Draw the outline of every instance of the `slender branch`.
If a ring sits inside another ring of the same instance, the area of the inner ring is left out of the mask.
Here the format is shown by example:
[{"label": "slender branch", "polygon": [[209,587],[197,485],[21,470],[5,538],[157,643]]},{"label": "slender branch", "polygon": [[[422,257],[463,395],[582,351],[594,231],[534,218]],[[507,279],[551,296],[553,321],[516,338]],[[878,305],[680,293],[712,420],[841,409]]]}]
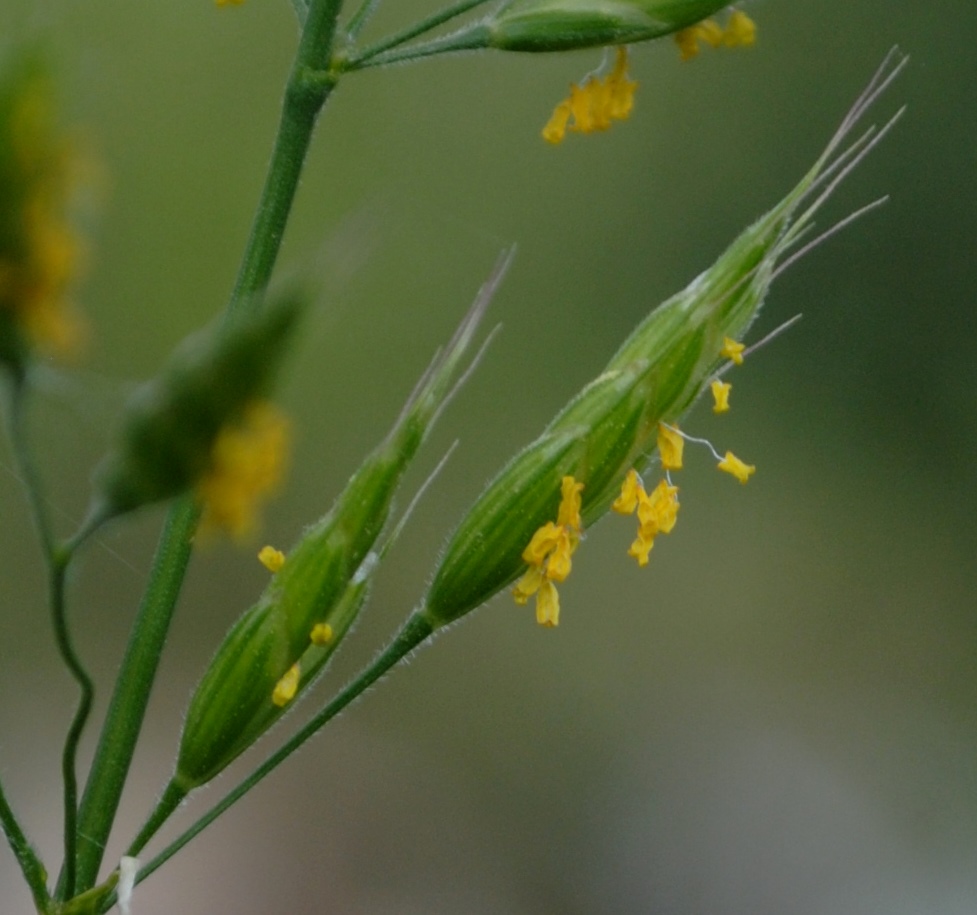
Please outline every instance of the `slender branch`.
[{"label": "slender branch", "polygon": [[452,53],[484,49],[489,46],[490,33],[483,22],[475,22],[451,34],[406,47],[393,48],[386,51],[373,53],[368,57],[362,55],[351,58],[345,67],[349,70],[355,70],[413,61],[440,54]]},{"label": "slender branch", "polygon": [[179,806],[187,796],[187,791],[181,786],[172,780],[166,787],[153,810],[127,851],[126,856],[136,857],[154,836],[169,817]]},{"label": "slender branch", "polygon": [[[154,872],[298,749],[327,723],[430,637],[433,631],[431,624],[421,615],[413,614],[405,623],[398,633],[373,662],[345,687],[304,726],[277,751],[227,795],[161,852],[140,869],[136,882],[140,883]],[[141,845],[131,847],[127,854],[136,854],[151,838],[148,822],[140,834]],[[114,903],[114,896],[107,897],[99,912],[106,912]],[[164,794],[163,801],[171,792],[180,790],[171,783]],[[159,820],[158,827],[163,821],[153,813],[152,821]]]},{"label": "slender branch", "polygon": [[50,598],[56,641],[61,656],[78,685],[80,694],[75,713],[66,735],[62,756],[62,774],[64,786],[64,843],[65,855],[63,867],[65,898],[70,898],[74,893],[76,881],[77,800],[78,790],[76,768],[77,751],[81,736],[91,711],[94,693],[94,686],[90,676],[81,664],[72,642],[66,619],[65,580],[70,557],[69,553],[62,553],[56,556],[50,575]]},{"label": "slender branch", "polygon": [[[367,47],[357,54],[351,55],[349,61],[351,68],[355,68],[383,52],[399,46],[487,2],[487,0],[457,0],[459,1],[421,20],[387,38]],[[350,26],[351,34],[353,27],[356,16]]]},{"label": "slender branch", "polygon": [[350,19],[344,31],[347,38],[351,41],[355,40],[358,36],[380,4],[381,0],[363,0],[360,6]]},{"label": "slender branch", "polygon": [[19,864],[32,893],[37,910],[43,914],[51,911],[51,900],[47,889],[45,868],[29,843],[5,797],[2,787],[0,785],[0,824],[7,838],[12,851]]},{"label": "slender branch", "polygon": [[[76,765],[77,749],[93,703],[94,686],[74,647],[67,622],[65,594],[65,580],[74,549],[57,546],[44,504],[40,476],[29,445],[25,412],[27,381],[25,376],[17,375],[10,389],[8,417],[11,446],[22,478],[48,570],[49,602],[56,643],[62,659],[79,688],[78,704],[66,735],[62,755],[63,800],[64,886],[69,896],[73,893],[75,882],[75,868],[77,809],[77,782]],[[83,527],[72,543],[76,545],[98,525],[91,522]]]},{"label": "slender branch", "polygon": [[13,456],[18,468],[33,523],[44,554],[45,560],[49,563],[56,550],[54,535],[43,500],[40,477],[28,441],[26,413],[27,378],[23,375],[17,375],[11,382],[8,392],[7,430]]}]

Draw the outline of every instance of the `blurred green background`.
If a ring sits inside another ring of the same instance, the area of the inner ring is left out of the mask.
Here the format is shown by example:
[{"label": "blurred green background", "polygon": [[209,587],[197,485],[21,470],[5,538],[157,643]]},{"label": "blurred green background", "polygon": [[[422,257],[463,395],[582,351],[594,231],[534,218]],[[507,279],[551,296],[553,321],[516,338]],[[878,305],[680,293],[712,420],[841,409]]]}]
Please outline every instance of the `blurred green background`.
[{"label": "blurred green background", "polygon": [[[734,411],[720,422],[701,407],[685,424],[760,467],[744,489],[693,453],[683,474],[682,521],[642,572],[624,555],[631,527],[611,520],[592,531],[564,588],[562,626],[549,632],[501,596],[384,683],[136,892],[137,915],[291,912],[361,915],[658,913],[662,915],[972,913],[977,905],[977,549],[974,289],[977,284],[975,5],[759,1],[745,6],[760,26],[755,50],[711,52],[683,65],[670,41],[636,47],[631,71],[641,84],[631,121],[551,148],[538,135],[555,102],[601,55],[457,57],[350,77],[322,119],[281,261],[281,273],[318,277],[323,293],[281,394],[299,429],[294,472],[266,520],[265,539],[285,547],[329,502],[389,424],[436,347],[448,337],[502,247],[518,242],[518,259],[489,315],[505,329],[438,429],[410,481],[416,487],[455,437],[462,444],[404,535],[323,694],[363,663],[419,597],[444,538],[487,479],[596,371],[645,312],[705,268],[744,225],[779,199],[811,163],[887,50],[899,43],[913,62],[876,110],[877,121],[907,102],[905,120],[837,195],[821,225],[885,193],[890,204],[807,258],[777,283],[754,336],[801,311],[801,324],[735,374]],[[266,162],[297,29],[287,0],[217,10],[208,0],[160,4],[4,0],[4,40],[47,34],[59,52],[71,121],[82,125],[105,165],[107,192],[83,304],[96,332],[83,370],[50,375],[34,429],[64,532],[85,508],[89,477],[130,387],[156,370],[174,343],[219,311],[231,286]],[[51,866],[59,862],[59,751],[76,692],[56,660],[22,494],[4,449],[0,488],[0,775]],[[195,558],[108,858],[117,858],[168,776],[186,699],[221,636],[266,578],[250,552],[222,545]],[[144,583],[162,512],[111,528],[73,581],[72,624],[99,685],[99,717]],[[368,31],[375,38],[435,8],[429,0],[388,1]],[[28,912],[31,904],[6,851],[0,856],[0,913]],[[234,783],[240,765],[191,804],[200,811]]]}]

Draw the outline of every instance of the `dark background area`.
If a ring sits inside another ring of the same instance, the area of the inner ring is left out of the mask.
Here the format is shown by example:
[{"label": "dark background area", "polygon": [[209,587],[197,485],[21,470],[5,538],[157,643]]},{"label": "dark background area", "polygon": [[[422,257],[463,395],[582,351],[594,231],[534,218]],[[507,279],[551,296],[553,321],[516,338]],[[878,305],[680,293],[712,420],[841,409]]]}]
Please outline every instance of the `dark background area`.
[{"label": "dark background area", "polygon": [[[661,915],[971,914],[977,904],[977,614],[974,350],[977,255],[974,5],[759,1],[745,6],[760,28],[754,50],[707,52],[683,65],[669,40],[634,48],[631,74],[641,82],[631,121],[551,148],[538,135],[554,104],[602,55],[456,57],[349,77],[323,116],[281,259],[281,273],[317,277],[323,292],[280,394],[299,431],[290,483],[266,515],[264,539],[285,547],[330,501],[389,424],[438,345],[447,339],[502,247],[518,242],[518,258],[488,318],[505,326],[474,378],[447,412],[408,482],[416,488],[455,437],[462,443],[390,558],[368,611],[318,695],[324,696],[367,659],[419,598],[445,537],[484,484],[607,359],[638,319],[711,263],[742,227],[782,197],[813,161],[888,49],[898,43],[913,61],[874,112],[877,122],[907,103],[905,119],[828,205],[822,226],[885,193],[891,202],[795,266],[774,288],[753,338],[800,311],[805,320],[735,374],[734,411],[720,422],[701,407],[685,423],[760,467],[747,488],[715,473],[707,454],[689,454],[679,525],[641,571],[625,555],[631,523],[609,521],[592,531],[564,588],[562,626],[546,631],[502,595],[386,681],[136,892],[136,915],[291,912],[391,915],[651,912]],[[219,10],[206,0],[159,4],[7,1],[4,39],[47,33],[60,55],[68,113],[100,155],[107,188],[89,276],[80,296],[95,333],[82,370],[50,374],[34,427],[64,533],[85,510],[90,476],[128,391],[160,365],[173,345],[219,311],[230,289],[271,144],[297,28],[286,0]],[[43,599],[43,574],[7,451],[0,471],[0,774],[51,867],[60,861],[59,753],[76,691],[57,661]],[[221,544],[195,558],[108,857],[119,856],[169,773],[186,699],[225,630],[261,589],[266,575],[249,550]],[[98,679],[100,717],[146,575],[162,512],[153,510],[108,530],[73,580],[71,618],[82,655]],[[30,900],[6,851],[0,855],[0,914],[29,912]],[[435,8],[425,1],[388,2],[368,31],[375,38]],[[183,826],[233,784],[257,751],[174,818]]]}]

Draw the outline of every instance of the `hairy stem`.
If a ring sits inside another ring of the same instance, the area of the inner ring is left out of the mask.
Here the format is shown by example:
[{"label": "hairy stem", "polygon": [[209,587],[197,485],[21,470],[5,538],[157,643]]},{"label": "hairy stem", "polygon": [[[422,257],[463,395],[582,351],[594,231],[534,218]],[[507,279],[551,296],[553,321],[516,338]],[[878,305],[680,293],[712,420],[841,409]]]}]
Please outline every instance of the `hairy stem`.
[{"label": "hairy stem", "polygon": [[350,41],[354,41],[358,36],[380,4],[381,0],[363,0],[360,6],[349,20],[345,29],[345,35]]},{"label": "hairy stem", "polygon": [[38,912],[45,913],[51,912],[50,897],[47,890],[45,869],[27,839],[6,799],[1,785],[0,787],[0,826],[5,834],[12,851],[20,866],[25,879],[29,886]]},{"label": "hairy stem", "polygon": [[401,45],[487,2],[487,0],[458,0],[458,1],[398,32],[364,49],[360,53],[350,55],[349,63],[354,68],[384,52]]},{"label": "hairy stem", "polygon": [[476,21],[448,35],[437,37],[425,42],[404,47],[393,47],[384,51],[369,49],[362,55],[351,57],[346,66],[349,70],[364,69],[398,63],[405,63],[441,54],[454,53],[483,49],[489,47],[490,33],[484,23]]}]

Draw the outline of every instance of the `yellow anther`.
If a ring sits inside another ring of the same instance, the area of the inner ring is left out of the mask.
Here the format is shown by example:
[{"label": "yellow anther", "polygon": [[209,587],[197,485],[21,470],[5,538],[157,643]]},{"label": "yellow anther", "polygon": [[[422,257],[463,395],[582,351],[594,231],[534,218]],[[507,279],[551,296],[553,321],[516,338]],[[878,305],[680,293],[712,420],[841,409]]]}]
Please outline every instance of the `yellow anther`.
[{"label": "yellow anther", "polygon": [[580,515],[581,503],[581,493],[585,484],[576,481],[573,476],[564,476],[561,483],[561,502],[558,510],[557,525],[563,526],[579,532],[582,526],[582,520]]},{"label": "yellow anther", "polygon": [[724,457],[717,465],[719,469],[737,478],[742,484],[746,483],[751,475],[755,473],[756,469],[755,465],[748,465],[734,455],[728,450]]},{"label": "yellow anther", "polygon": [[557,591],[552,582],[544,581],[537,593],[536,616],[538,624],[551,628],[557,626],[559,621],[559,599]]},{"label": "yellow anther", "polygon": [[628,555],[636,559],[640,567],[646,566],[649,561],[649,554],[654,544],[654,534],[646,531],[643,529],[639,529],[638,536],[632,544],[628,551]]},{"label": "yellow anther", "polygon": [[559,144],[564,139],[571,114],[571,109],[569,101],[565,100],[557,104],[549,120],[542,130],[542,136],[548,143]]},{"label": "yellow anther", "polygon": [[621,514],[628,515],[634,512],[638,504],[639,492],[643,492],[637,472],[631,468],[626,476],[621,489],[621,494],[612,504],[612,509]]},{"label": "yellow anther", "polygon": [[691,60],[699,54],[699,48],[698,41],[694,27],[689,27],[678,31],[674,33],[673,37],[679,50],[681,60],[686,61]]},{"label": "yellow anther", "polygon": [[748,15],[740,10],[736,10],[730,15],[723,33],[723,42],[730,47],[745,47],[752,46],[756,40],[756,25]]},{"label": "yellow anther", "polygon": [[653,524],[658,532],[668,534],[675,526],[677,519],[677,514],[680,504],[677,499],[678,487],[661,480],[651,494],[643,497],[638,508],[638,516],[642,526]]},{"label": "yellow anther", "polygon": [[211,467],[197,484],[197,494],[205,506],[201,527],[205,532],[222,529],[239,538],[251,532],[256,524],[257,505],[278,483],[282,474],[288,445],[289,429],[287,420],[268,402],[260,402],[252,405],[239,424],[225,427],[217,436],[211,451]]},{"label": "yellow anther", "polygon": [[581,510],[581,493],[585,485],[570,475],[562,477],[557,522],[546,522],[536,531],[521,556],[530,567],[516,583],[512,593],[516,604],[524,605],[533,594],[537,596],[537,619],[543,625],[556,626],[559,611],[558,596],[553,582],[562,582],[569,576],[572,566],[571,556],[579,544],[582,525]]},{"label": "yellow anther", "polygon": [[724,358],[728,359],[738,366],[743,364],[744,359],[743,354],[745,349],[745,345],[728,337],[724,337],[723,344],[719,355]]},{"label": "yellow anther", "polygon": [[714,400],[713,413],[720,414],[727,412],[730,408],[729,403],[729,397],[732,385],[731,383],[723,382],[717,379],[711,382],[710,387]]},{"label": "yellow anther", "polygon": [[593,94],[591,89],[592,81],[588,80],[582,86],[574,84],[570,86],[570,95],[568,101],[573,119],[569,129],[576,132],[590,133],[596,130],[593,109]]},{"label": "yellow anther", "polygon": [[531,565],[542,566],[548,556],[557,547],[562,531],[561,527],[553,522],[547,522],[536,531],[531,540],[523,552],[522,557],[525,562]]},{"label": "yellow anther", "polygon": [[569,576],[572,567],[571,556],[576,544],[571,537],[570,532],[564,529],[553,551],[547,560],[545,574],[546,578],[551,581],[562,582]]},{"label": "yellow anther", "polygon": [[572,132],[589,133],[609,129],[613,120],[623,120],[629,117],[638,83],[629,79],[627,73],[628,51],[626,47],[619,46],[616,51],[615,63],[610,73],[605,77],[589,77],[581,85],[571,84],[569,96],[557,105],[542,132],[543,138],[554,145],[560,143],[568,130]]},{"label": "yellow anther", "polygon": [[675,427],[671,427],[659,422],[657,442],[661,461],[661,465],[664,470],[677,470],[682,468],[683,462],[684,439]]},{"label": "yellow anther", "polygon": [[294,664],[278,682],[275,687],[272,694],[272,701],[276,706],[283,707],[294,698],[297,691],[300,679],[300,668],[298,663]]},{"label": "yellow anther", "polygon": [[324,646],[333,641],[334,633],[332,626],[327,623],[318,623],[313,626],[310,635],[310,640],[314,646]]},{"label": "yellow anther", "polygon": [[270,571],[274,573],[278,572],[283,566],[286,558],[284,553],[267,544],[259,551],[258,556],[259,561]]},{"label": "yellow anther", "polygon": [[715,20],[707,19],[699,23],[693,27],[697,38],[707,44],[714,48],[720,47],[724,41],[724,31]]},{"label": "yellow anther", "polygon": [[544,580],[544,574],[542,568],[537,566],[533,566],[518,580],[513,590],[513,596],[516,603],[520,605],[525,605],[529,597],[537,593]]}]

